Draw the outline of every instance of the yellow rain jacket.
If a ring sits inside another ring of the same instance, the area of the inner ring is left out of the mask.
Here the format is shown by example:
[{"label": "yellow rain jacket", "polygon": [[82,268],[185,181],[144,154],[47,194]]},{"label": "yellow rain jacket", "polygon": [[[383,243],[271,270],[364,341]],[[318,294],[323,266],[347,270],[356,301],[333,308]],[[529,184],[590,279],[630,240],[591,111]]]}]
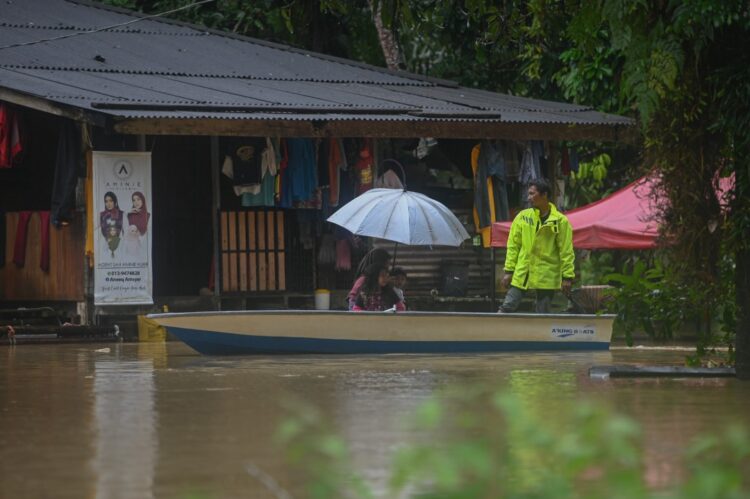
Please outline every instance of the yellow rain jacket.
[{"label": "yellow rain jacket", "polygon": [[562,279],[574,279],[574,254],[572,241],[573,231],[568,219],[550,203],[550,214],[542,225],[539,210],[534,208],[525,209],[516,216],[512,224],[507,244],[507,250],[504,268],[506,272],[513,272],[512,286],[522,289],[560,289]]}]

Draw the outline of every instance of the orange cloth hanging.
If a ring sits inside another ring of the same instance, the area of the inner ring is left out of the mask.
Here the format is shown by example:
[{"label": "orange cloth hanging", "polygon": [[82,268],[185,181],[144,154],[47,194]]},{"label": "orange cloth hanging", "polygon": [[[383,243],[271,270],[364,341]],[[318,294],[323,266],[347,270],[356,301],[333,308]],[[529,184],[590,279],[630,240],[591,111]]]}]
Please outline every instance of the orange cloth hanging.
[{"label": "orange cloth hanging", "polygon": [[[473,215],[476,231],[481,234],[483,247],[488,248],[490,247],[491,239],[491,232],[492,226],[490,225],[484,228],[480,228],[479,216],[475,205],[473,211]],[[487,192],[491,194],[488,195],[490,214],[490,218],[493,222],[497,221],[496,216],[493,192],[493,182],[492,178],[487,178],[486,183]],[[478,160],[481,149],[481,144],[476,144],[472,150],[471,155],[471,166],[473,175],[476,178],[478,166]]]}]

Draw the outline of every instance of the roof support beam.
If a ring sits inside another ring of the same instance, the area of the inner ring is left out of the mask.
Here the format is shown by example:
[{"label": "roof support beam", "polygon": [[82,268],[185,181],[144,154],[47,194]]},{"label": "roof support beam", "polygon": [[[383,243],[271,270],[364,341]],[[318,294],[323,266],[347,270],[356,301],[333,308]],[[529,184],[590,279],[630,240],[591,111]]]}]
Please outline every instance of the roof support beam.
[{"label": "roof support beam", "polygon": [[7,88],[0,87],[0,100],[20,106],[55,115],[71,119],[75,121],[87,123],[94,126],[106,127],[109,119],[104,115],[97,113],[88,112],[78,107],[62,105],[41,97],[37,97],[11,90]]},{"label": "roof support beam", "polygon": [[159,118],[149,119],[120,119],[114,125],[114,131],[125,134],[168,135],[269,136],[290,137],[353,137],[398,138],[430,137],[441,138],[536,140],[581,140],[627,142],[635,142],[637,135],[635,127],[611,125],[578,125],[543,123],[514,123],[466,121],[444,121],[440,122],[410,121],[341,120],[337,121],[317,120],[288,120],[194,119]]}]

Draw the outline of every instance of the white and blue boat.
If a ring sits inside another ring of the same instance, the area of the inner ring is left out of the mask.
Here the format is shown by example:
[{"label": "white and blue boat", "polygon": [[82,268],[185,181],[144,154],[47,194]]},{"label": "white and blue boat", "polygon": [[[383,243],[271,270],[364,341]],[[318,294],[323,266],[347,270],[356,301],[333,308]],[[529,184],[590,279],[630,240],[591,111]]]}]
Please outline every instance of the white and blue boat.
[{"label": "white and blue boat", "polygon": [[200,353],[211,355],[277,354],[382,354],[405,353],[467,353],[517,351],[561,351],[608,350],[611,340],[614,315],[464,313],[455,312],[401,312],[397,313],[300,310],[270,310],[266,311],[237,311],[152,314],[147,317],[166,327],[167,331]]}]

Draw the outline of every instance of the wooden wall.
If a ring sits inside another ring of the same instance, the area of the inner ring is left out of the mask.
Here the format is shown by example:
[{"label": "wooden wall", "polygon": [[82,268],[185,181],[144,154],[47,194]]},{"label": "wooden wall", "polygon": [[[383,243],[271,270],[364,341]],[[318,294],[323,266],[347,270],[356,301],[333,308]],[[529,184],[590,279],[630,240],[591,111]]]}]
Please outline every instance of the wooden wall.
[{"label": "wooden wall", "polygon": [[50,265],[49,272],[45,272],[40,268],[41,242],[40,218],[36,213],[32,215],[28,225],[25,265],[19,269],[13,262],[13,253],[19,217],[17,212],[6,212],[5,263],[0,269],[0,300],[11,301],[84,301],[84,276],[83,272],[85,233],[82,213],[76,213],[73,221],[69,226],[59,229],[50,226]]}]

